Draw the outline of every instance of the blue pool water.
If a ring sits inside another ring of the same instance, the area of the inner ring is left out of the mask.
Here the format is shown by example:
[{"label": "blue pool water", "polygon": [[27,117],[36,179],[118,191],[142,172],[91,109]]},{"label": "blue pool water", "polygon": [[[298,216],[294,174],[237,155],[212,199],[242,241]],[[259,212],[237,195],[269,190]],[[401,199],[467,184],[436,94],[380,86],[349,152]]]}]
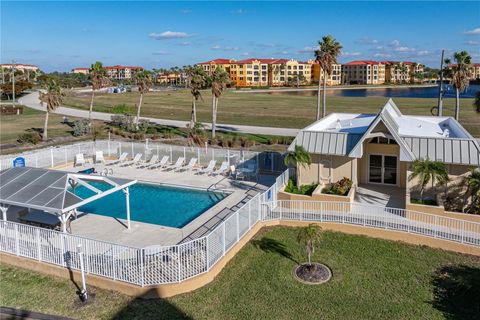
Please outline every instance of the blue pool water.
[{"label": "blue pool water", "polygon": [[[183,227],[227,196],[226,194],[222,193],[191,189],[140,183],[138,183],[129,187],[130,193],[130,214],[131,220],[177,228]],[[118,218],[126,219],[126,203],[124,191],[119,191],[81,207],[79,211]],[[84,187],[77,187],[74,193],[82,198],[93,195],[93,192]],[[95,187],[101,190],[109,189],[110,187],[104,184],[98,183],[90,183]]]}]

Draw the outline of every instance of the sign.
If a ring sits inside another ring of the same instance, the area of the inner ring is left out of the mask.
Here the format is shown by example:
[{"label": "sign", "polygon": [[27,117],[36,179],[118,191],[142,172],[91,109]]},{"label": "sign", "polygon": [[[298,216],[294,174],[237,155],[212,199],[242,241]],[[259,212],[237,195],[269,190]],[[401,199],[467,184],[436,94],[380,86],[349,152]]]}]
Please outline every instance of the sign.
[{"label": "sign", "polygon": [[18,157],[13,160],[13,167],[25,167],[25,158],[23,157]]}]

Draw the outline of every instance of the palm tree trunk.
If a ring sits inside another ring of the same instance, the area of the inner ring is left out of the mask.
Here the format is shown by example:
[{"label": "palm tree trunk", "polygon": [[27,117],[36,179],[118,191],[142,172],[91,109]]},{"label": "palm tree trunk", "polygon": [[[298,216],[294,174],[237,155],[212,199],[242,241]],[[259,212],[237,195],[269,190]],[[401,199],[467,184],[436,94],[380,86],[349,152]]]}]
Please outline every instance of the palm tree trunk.
[{"label": "palm tree trunk", "polygon": [[212,98],[212,129],[211,127],[212,133],[212,139],[215,138],[216,130],[216,119],[217,115],[216,112],[217,106],[216,101],[217,99],[215,95],[213,95]]},{"label": "palm tree trunk", "polygon": [[90,104],[89,113],[89,123],[91,124],[92,113],[93,107],[94,95],[95,91],[92,87],[92,92]]},{"label": "palm tree trunk", "polygon": [[321,93],[321,74],[320,72],[319,75],[317,93],[317,107],[316,116],[316,120],[319,120],[320,118],[320,111]]},{"label": "palm tree trunk", "polygon": [[423,199],[424,187],[422,186],[420,194],[420,199],[423,205]]},{"label": "palm tree trunk", "polygon": [[191,115],[190,128],[194,128],[193,127],[197,121],[196,116],[196,101],[195,96],[192,95],[192,106]]},{"label": "palm tree trunk", "polygon": [[323,88],[323,104],[322,117],[323,119],[326,115],[326,75],[327,77],[326,71],[324,71]]},{"label": "palm tree trunk", "polygon": [[458,120],[459,118],[460,101],[460,92],[458,88],[456,90],[456,97],[455,114],[455,119]]},{"label": "palm tree trunk", "polygon": [[48,124],[49,116],[48,105],[47,107],[47,111],[45,117],[44,128],[42,138],[43,141],[47,141],[48,137],[47,128],[48,130]]},{"label": "palm tree trunk", "polygon": [[141,93],[140,96],[139,103],[137,109],[137,116],[135,122],[136,120],[135,125],[137,131],[139,128],[139,121],[141,109],[143,98],[143,93]]}]

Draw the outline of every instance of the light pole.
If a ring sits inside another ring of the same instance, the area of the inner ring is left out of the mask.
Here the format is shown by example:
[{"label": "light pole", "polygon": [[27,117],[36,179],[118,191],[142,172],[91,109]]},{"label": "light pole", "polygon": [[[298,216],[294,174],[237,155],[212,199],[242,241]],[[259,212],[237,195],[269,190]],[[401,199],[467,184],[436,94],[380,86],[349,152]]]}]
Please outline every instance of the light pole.
[{"label": "light pole", "polygon": [[12,60],[12,95],[13,99],[12,100],[13,108],[15,108],[15,61]]},{"label": "light pole", "polygon": [[85,276],[84,263],[84,254],[82,246],[82,244],[78,244],[77,246],[77,250],[79,257],[81,274],[82,284],[82,289],[79,296],[82,302],[83,302],[87,301],[88,297],[88,293],[87,293]]},{"label": "light pole", "polygon": [[443,71],[444,55],[444,51],[446,50],[442,50],[441,59],[440,78],[439,90],[438,101],[438,111],[437,116],[443,116],[443,100],[442,102],[443,96]]}]

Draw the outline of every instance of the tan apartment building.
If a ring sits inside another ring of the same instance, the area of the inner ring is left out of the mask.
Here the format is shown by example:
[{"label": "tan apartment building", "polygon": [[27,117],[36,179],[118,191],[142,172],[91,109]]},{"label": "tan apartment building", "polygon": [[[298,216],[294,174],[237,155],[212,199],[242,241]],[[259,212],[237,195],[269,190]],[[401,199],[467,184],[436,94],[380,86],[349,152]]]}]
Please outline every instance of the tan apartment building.
[{"label": "tan apartment building", "polygon": [[235,60],[229,59],[225,59],[219,58],[221,59],[216,59],[204,62],[198,63],[198,65],[202,67],[205,72],[209,75],[210,75],[214,72],[217,67],[222,67],[226,72],[230,74],[230,69],[232,64],[235,63]]},{"label": "tan apartment building", "polygon": [[0,68],[5,69],[12,69],[14,66],[16,71],[17,70],[23,72],[37,72],[39,71],[39,67],[35,65],[29,64],[0,64]]},{"label": "tan apartment building", "polygon": [[360,60],[356,61],[352,61],[342,65],[342,84],[381,84],[385,83],[385,65],[380,62],[368,60]]},{"label": "tan apartment building", "polygon": [[[469,69],[469,76],[470,80],[480,80],[480,63],[472,63]],[[455,66],[455,64],[452,64],[448,66],[451,67]]]},{"label": "tan apartment building", "polygon": [[[342,84],[342,65],[340,64],[334,64],[333,67],[332,73],[331,75],[327,75],[327,83],[325,83],[329,86],[338,85]],[[312,73],[313,77],[312,82],[317,83],[319,82],[319,79],[323,84],[323,71],[318,62],[315,60],[312,64]]]},{"label": "tan apartment building", "polygon": [[77,67],[79,68],[75,68],[71,70],[71,72],[77,74],[81,74],[88,75],[90,71],[90,69],[88,68]]},{"label": "tan apartment building", "polygon": [[[143,67],[137,66],[128,66],[116,65],[114,66],[106,66],[107,75],[110,79],[115,80],[121,80],[132,79],[135,74],[136,73],[143,70]],[[89,68],[73,68],[72,73],[86,74],[87,76],[90,72]]]},{"label": "tan apartment building", "polygon": [[414,78],[416,73],[422,73],[424,70],[424,65],[418,63],[407,61],[403,62],[397,61],[382,61],[381,63],[385,65],[385,82],[394,84],[403,83],[412,83],[417,81],[418,79]]}]

